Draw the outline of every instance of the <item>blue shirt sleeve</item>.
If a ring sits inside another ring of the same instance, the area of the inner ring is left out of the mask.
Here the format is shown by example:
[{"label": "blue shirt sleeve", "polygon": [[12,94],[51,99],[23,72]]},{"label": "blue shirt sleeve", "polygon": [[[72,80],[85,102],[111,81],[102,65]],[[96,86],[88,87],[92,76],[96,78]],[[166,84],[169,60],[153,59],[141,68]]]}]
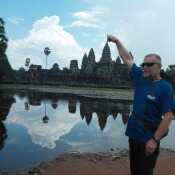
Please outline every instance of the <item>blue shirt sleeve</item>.
[{"label": "blue shirt sleeve", "polygon": [[143,76],[143,72],[141,68],[139,67],[134,63],[132,66],[129,74],[132,81],[134,85],[135,86],[139,85],[141,80],[142,80]]},{"label": "blue shirt sleeve", "polygon": [[173,112],[174,114],[175,110],[175,102],[173,90],[171,86],[172,85],[167,84],[167,85],[164,89],[162,97],[162,113],[165,114],[167,112]]}]

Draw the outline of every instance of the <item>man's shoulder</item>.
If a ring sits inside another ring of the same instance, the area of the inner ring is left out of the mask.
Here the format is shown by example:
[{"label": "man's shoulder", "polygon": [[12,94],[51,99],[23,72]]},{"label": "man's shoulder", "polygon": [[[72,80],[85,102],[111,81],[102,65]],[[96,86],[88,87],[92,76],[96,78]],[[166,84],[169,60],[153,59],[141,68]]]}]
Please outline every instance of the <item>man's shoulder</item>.
[{"label": "man's shoulder", "polygon": [[172,85],[167,81],[163,79],[161,81],[161,86],[162,86],[166,88],[172,88]]},{"label": "man's shoulder", "polygon": [[167,81],[163,79],[162,79],[160,83],[161,88],[163,91],[164,92],[169,92],[173,93],[173,88],[171,84]]}]

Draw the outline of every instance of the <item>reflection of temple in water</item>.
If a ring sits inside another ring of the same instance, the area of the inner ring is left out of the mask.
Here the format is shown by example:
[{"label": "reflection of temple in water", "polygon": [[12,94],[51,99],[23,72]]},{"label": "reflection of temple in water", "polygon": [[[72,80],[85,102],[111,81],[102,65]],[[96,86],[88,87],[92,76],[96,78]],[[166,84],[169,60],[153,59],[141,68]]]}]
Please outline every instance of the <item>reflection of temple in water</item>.
[{"label": "reflection of temple in water", "polygon": [[[58,102],[60,98],[58,95],[53,94],[49,94],[49,100],[51,101],[51,105],[53,109],[57,109],[58,105]],[[47,97],[48,97],[48,96],[47,95]]]},{"label": "reflection of temple in water", "polygon": [[[80,115],[83,121],[84,119],[88,126],[91,122],[93,117],[93,113],[96,113],[98,119],[99,127],[100,127],[102,131],[105,127],[109,116],[112,116],[114,120],[117,118],[118,114],[120,114],[122,118],[122,121],[124,125],[127,123],[130,111],[130,105],[131,103],[127,101],[117,101],[94,99],[86,98],[82,98],[78,99],[77,97],[73,96],[69,96],[65,98],[68,100],[68,109],[69,113],[76,113],[77,101],[80,101]],[[58,105],[58,100],[61,98],[59,94],[45,93],[34,91],[30,91],[26,93],[27,99],[24,103],[25,110],[28,111],[30,110],[30,106],[40,106],[44,101],[44,117],[42,118],[43,122],[43,123],[47,123],[49,119],[49,117],[47,113],[47,109],[48,103],[49,102],[51,105],[53,109],[57,109]],[[17,94],[20,95],[18,96],[25,97],[24,92],[21,92]],[[11,101],[9,98],[8,102],[10,103],[10,100],[12,103],[12,98]],[[47,105],[46,102],[48,100]]]},{"label": "reflection of temple in water", "polygon": [[69,97],[68,101],[68,105],[69,113],[76,113],[76,105],[77,99],[74,97]]},{"label": "reflection of temple in water", "polygon": [[57,109],[58,105],[58,102],[60,98],[59,94],[47,93],[45,93],[37,91],[25,91],[27,92],[19,91],[21,92],[17,92],[14,94],[18,95],[19,98],[22,99],[25,97],[27,97],[27,99],[24,103],[24,106],[26,111],[30,110],[30,106],[41,106],[43,100],[44,101],[49,101],[50,104],[53,109]]},{"label": "reflection of temple in water", "polygon": [[52,101],[51,105],[53,109],[57,109],[58,105],[58,101]]},{"label": "reflection of temple in water", "polygon": [[128,102],[112,101],[114,102],[108,101],[102,101],[86,99],[84,100],[80,100],[80,115],[83,121],[84,117],[85,119],[87,124],[89,125],[92,119],[93,113],[96,113],[98,118],[98,122],[101,129],[102,131],[105,127],[107,122],[108,117],[111,115],[113,116],[114,120],[115,120],[119,112],[121,115],[124,126],[127,122],[129,117],[130,109],[130,103]]},{"label": "reflection of temple in water", "polygon": [[41,105],[41,101],[43,97],[42,97],[41,93],[39,93],[35,91],[33,92],[29,92],[28,94],[29,104],[33,106],[40,106]]},{"label": "reflection of temple in water", "polygon": [[109,116],[107,112],[97,112],[98,119],[99,125],[102,131],[105,127],[107,122],[108,115]]},{"label": "reflection of temple in water", "polygon": [[[81,98],[80,101],[80,115],[83,121],[84,119],[88,126],[91,122],[93,117],[93,113],[96,113],[98,119],[99,127],[100,127],[102,131],[105,127],[109,116],[111,116],[115,119],[117,118],[118,114],[121,114],[122,120],[124,125],[127,123],[130,111],[130,102],[126,101],[117,101],[105,100],[101,100],[86,98]],[[51,105],[53,109],[56,109],[58,105],[58,100],[61,98],[59,94],[45,93],[35,91],[31,91],[26,94],[28,98],[29,104],[25,103],[25,108],[26,110],[30,110],[30,106],[29,105],[36,106],[41,105],[42,101],[46,101],[46,100],[50,101]],[[69,113],[76,113],[76,110],[78,98],[74,96],[69,96],[65,98],[68,100],[68,109]],[[45,114],[46,112],[46,103],[45,105]],[[47,123],[45,119],[43,123]],[[22,95],[24,95],[23,92]],[[49,117],[46,115],[45,115],[45,116]],[[48,122],[48,117],[47,120]]]},{"label": "reflection of temple in water", "polygon": [[[98,119],[99,127],[100,127],[102,131],[105,127],[109,116],[111,116],[115,119],[117,118],[118,114],[121,114],[122,120],[124,125],[127,123],[130,111],[130,102],[126,101],[119,101],[101,100],[86,98],[82,98],[84,99],[80,99],[80,115],[83,121],[84,119],[88,126],[91,122],[93,117],[93,113],[96,113]],[[59,101],[60,97],[58,94],[47,93],[43,93],[34,91],[32,91],[27,94],[28,98],[29,104],[30,105],[34,106],[41,105],[42,101],[49,100],[53,109],[56,109],[58,104],[58,99]],[[69,113],[76,113],[76,110],[78,98],[74,96],[69,96],[68,98],[67,96],[68,104],[68,109]],[[29,111],[30,107],[26,104],[25,105],[25,106]],[[46,104],[45,106],[45,112],[46,110]],[[45,115],[45,116],[49,117],[46,115]]]}]

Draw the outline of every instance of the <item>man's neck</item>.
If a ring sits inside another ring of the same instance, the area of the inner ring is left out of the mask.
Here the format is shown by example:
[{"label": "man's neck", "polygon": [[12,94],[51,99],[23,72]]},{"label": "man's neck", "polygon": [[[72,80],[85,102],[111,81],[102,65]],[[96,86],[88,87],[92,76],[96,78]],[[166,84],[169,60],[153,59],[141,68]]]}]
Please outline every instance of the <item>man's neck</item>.
[{"label": "man's neck", "polygon": [[151,76],[153,81],[158,81],[162,79],[160,75],[155,75],[157,76]]},{"label": "man's neck", "polygon": [[153,81],[158,81],[162,79],[160,76],[161,75],[156,75],[158,76],[151,76],[145,77],[146,80]]}]

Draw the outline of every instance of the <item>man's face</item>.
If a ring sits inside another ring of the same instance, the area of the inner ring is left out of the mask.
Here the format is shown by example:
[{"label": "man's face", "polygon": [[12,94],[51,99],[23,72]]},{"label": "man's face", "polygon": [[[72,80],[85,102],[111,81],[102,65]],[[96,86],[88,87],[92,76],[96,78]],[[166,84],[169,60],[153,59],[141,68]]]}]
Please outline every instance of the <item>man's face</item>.
[{"label": "man's face", "polygon": [[145,57],[143,62],[142,65],[143,73],[144,77],[155,77],[155,76],[160,74],[161,65],[159,64],[160,62],[160,60],[154,56],[149,56]]}]

